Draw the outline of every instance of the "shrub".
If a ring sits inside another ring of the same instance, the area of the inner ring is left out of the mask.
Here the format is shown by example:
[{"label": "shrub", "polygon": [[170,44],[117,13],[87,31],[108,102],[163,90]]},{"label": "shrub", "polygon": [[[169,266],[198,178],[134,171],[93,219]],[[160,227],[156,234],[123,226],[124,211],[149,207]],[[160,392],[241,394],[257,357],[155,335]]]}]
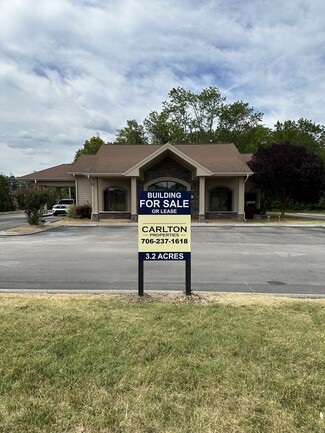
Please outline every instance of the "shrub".
[{"label": "shrub", "polygon": [[20,208],[24,208],[29,224],[34,225],[38,225],[42,222],[41,219],[44,213],[44,207],[48,200],[48,194],[46,191],[34,189],[21,189],[16,191],[15,198]]},{"label": "shrub", "polygon": [[74,218],[76,215],[76,207],[75,205],[71,205],[71,207],[70,205],[67,211],[67,217],[70,218]]},{"label": "shrub", "polygon": [[76,217],[81,219],[86,218],[90,219],[91,217],[92,212],[92,208],[89,204],[85,204],[76,207]]}]

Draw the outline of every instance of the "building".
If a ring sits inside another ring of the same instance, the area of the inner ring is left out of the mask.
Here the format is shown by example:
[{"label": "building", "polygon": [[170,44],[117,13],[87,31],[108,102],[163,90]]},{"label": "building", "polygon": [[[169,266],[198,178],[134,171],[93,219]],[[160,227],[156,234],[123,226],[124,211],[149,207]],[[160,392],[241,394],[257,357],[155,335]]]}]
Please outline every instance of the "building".
[{"label": "building", "polygon": [[192,192],[192,218],[200,220],[226,218],[241,220],[245,218],[245,205],[254,203],[259,208],[257,193],[249,177],[253,174],[247,164],[252,155],[240,154],[234,144],[183,144],[173,145],[168,143],[164,145],[142,145],[108,144],[101,146],[96,155],[81,155],[74,164],[64,164],[21,177],[22,180],[32,182],[40,186],[75,187],[76,205],[88,204],[92,205],[92,218],[95,222],[106,218],[124,218],[137,221],[137,200],[138,192],[144,190],[162,191],[171,190],[186,190]]}]

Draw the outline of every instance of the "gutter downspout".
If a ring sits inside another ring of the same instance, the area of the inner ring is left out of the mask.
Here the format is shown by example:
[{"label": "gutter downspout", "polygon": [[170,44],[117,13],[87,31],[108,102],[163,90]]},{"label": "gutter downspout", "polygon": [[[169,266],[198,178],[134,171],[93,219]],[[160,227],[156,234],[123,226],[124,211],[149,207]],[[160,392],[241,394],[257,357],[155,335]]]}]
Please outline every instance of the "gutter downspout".
[{"label": "gutter downspout", "polygon": [[88,173],[87,177],[91,184],[92,186],[93,184],[93,177],[92,179]]}]

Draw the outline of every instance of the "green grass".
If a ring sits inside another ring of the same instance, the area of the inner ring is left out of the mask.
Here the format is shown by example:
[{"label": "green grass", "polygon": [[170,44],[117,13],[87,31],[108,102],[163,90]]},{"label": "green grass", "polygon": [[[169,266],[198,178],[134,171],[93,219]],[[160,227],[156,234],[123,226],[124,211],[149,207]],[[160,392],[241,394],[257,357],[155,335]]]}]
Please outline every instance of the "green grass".
[{"label": "green grass", "polygon": [[325,420],[320,420],[320,412],[325,410],[325,300],[297,300],[239,295],[194,296],[193,302],[184,297],[147,296],[140,300],[136,296],[4,295],[0,297],[0,340],[1,344],[0,371],[0,432],[13,433],[41,432],[156,433],[207,433],[211,432],[248,433],[325,432]]}]

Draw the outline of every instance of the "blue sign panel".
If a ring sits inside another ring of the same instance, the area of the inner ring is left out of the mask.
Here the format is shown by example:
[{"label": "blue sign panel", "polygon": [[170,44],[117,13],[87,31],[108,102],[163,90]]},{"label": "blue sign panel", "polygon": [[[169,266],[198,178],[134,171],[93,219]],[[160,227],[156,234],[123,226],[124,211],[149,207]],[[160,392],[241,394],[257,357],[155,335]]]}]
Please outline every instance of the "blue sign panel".
[{"label": "blue sign panel", "polygon": [[139,209],[138,214],[142,215],[191,215],[191,191],[141,191],[139,194]]}]

